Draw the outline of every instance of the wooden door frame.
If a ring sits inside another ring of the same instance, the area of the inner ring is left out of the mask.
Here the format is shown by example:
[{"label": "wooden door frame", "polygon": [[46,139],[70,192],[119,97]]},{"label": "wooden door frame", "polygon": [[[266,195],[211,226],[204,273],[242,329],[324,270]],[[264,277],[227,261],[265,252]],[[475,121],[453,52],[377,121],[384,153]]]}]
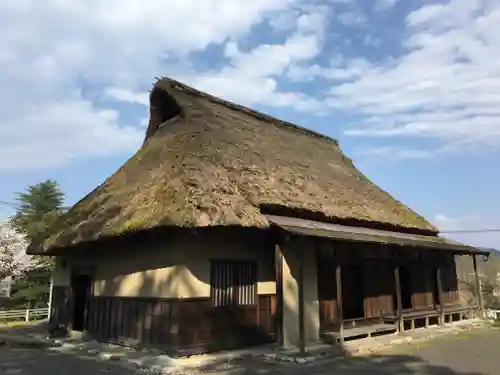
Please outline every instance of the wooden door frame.
[{"label": "wooden door frame", "polygon": [[83,321],[82,330],[83,332],[87,330],[89,308],[89,304],[90,300],[94,295],[95,267],[91,266],[82,267],[80,266],[75,266],[70,268],[70,285],[69,289],[70,297],[70,325],[69,329],[73,331],[74,317],[75,293],[74,294],[73,281],[74,277],[85,275],[89,276],[90,286],[87,291],[87,294],[85,298],[85,303],[83,315]]}]

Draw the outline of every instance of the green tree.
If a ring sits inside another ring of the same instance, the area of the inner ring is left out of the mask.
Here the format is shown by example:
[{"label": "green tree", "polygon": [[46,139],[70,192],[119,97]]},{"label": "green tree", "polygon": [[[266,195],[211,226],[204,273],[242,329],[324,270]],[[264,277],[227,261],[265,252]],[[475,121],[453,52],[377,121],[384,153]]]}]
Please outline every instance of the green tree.
[{"label": "green tree", "polygon": [[[27,241],[31,242],[36,238],[44,235],[49,228],[63,211],[63,207],[64,195],[56,181],[52,180],[47,180],[35,185],[31,185],[23,192],[17,193],[16,199],[18,204],[15,215],[10,220],[10,225],[18,232],[24,234]],[[11,307],[32,306],[45,306],[48,300],[51,270],[53,266],[52,261],[44,259],[46,266],[35,269],[29,272],[23,277],[16,280],[12,288],[12,294],[10,299],[4,303],[8,303]]]},{"label": "green tree", "polygon": [[18,207],[15,214],[11,220],[11,225],[19,232],[25,234],[30,241],[45,233],[47,229],[51,226],[62,212],[63,208],[64,194],[61,190],[57,182],[49,179],[38,184],[29,186],[25,192],[17,193],[16,199],[18,203]]}]

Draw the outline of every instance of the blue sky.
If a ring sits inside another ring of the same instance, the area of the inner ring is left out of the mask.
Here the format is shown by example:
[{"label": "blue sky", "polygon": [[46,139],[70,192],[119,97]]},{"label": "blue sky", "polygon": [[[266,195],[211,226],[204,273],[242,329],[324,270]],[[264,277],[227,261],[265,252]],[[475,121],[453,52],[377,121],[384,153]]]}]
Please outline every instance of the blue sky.
[{"label": "blue sky", "polygon": [[[64,0],[4,0],[0,2],[0,21],[2,25],[0,58],[0,200],[13,201],[14,193],[50,177],[60,181],[70,205],[98,185],[138,149],[144,134],[148,111],[148,94],[155,77],[167,75],[186,82],[201,89],[337,138],[343,150],[368,177],[444,230],[490,228],[500,228],[499,174],[497,164],[500,157],[500,62],[500,0],[437,1],[397,0],[189,0],[178,1],[90,0],[83,2]],[[472,244],[500,247],[500,234],[454,235],[458,239]],[[8,217],[13,209],[0,204],[0,217]]]}]

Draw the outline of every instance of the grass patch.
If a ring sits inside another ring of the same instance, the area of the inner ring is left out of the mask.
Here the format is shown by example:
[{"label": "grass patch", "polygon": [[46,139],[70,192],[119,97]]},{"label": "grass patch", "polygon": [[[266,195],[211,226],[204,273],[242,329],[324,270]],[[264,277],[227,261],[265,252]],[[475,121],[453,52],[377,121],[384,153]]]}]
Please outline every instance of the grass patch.
[{"label": "grass patch", "polygon": [[29,322],[21,321],[0,321],[0,328],[16,327],[29,326],[39,323],[42,321],[43,321],[43,319],[41,320],[33,320]]}]

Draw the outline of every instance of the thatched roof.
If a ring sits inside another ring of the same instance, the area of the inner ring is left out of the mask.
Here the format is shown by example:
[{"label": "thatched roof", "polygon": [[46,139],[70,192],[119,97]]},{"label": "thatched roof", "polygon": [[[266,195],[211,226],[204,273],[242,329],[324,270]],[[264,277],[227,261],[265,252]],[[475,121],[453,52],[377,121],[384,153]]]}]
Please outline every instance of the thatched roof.
[{"label": "thatched roof", "polygon": [[326,220],[337,221],[347,220],[369,226],[376,223],[395,230],[434,234],[438,231],[423,218],[379,188],[362,175],[344,155],[335,140],[306,129],[211,96],[173,80],[164,78],[158,81],[151,92],[150,120],[144,143],[138,152],[100,186],[72,207],[54,227],[41,248],[63,247],[85,241],[146,229],[164,226],[197,227],[220,226],[268,227],[269,223],[263,214],[281,210],[319,215]]}]

